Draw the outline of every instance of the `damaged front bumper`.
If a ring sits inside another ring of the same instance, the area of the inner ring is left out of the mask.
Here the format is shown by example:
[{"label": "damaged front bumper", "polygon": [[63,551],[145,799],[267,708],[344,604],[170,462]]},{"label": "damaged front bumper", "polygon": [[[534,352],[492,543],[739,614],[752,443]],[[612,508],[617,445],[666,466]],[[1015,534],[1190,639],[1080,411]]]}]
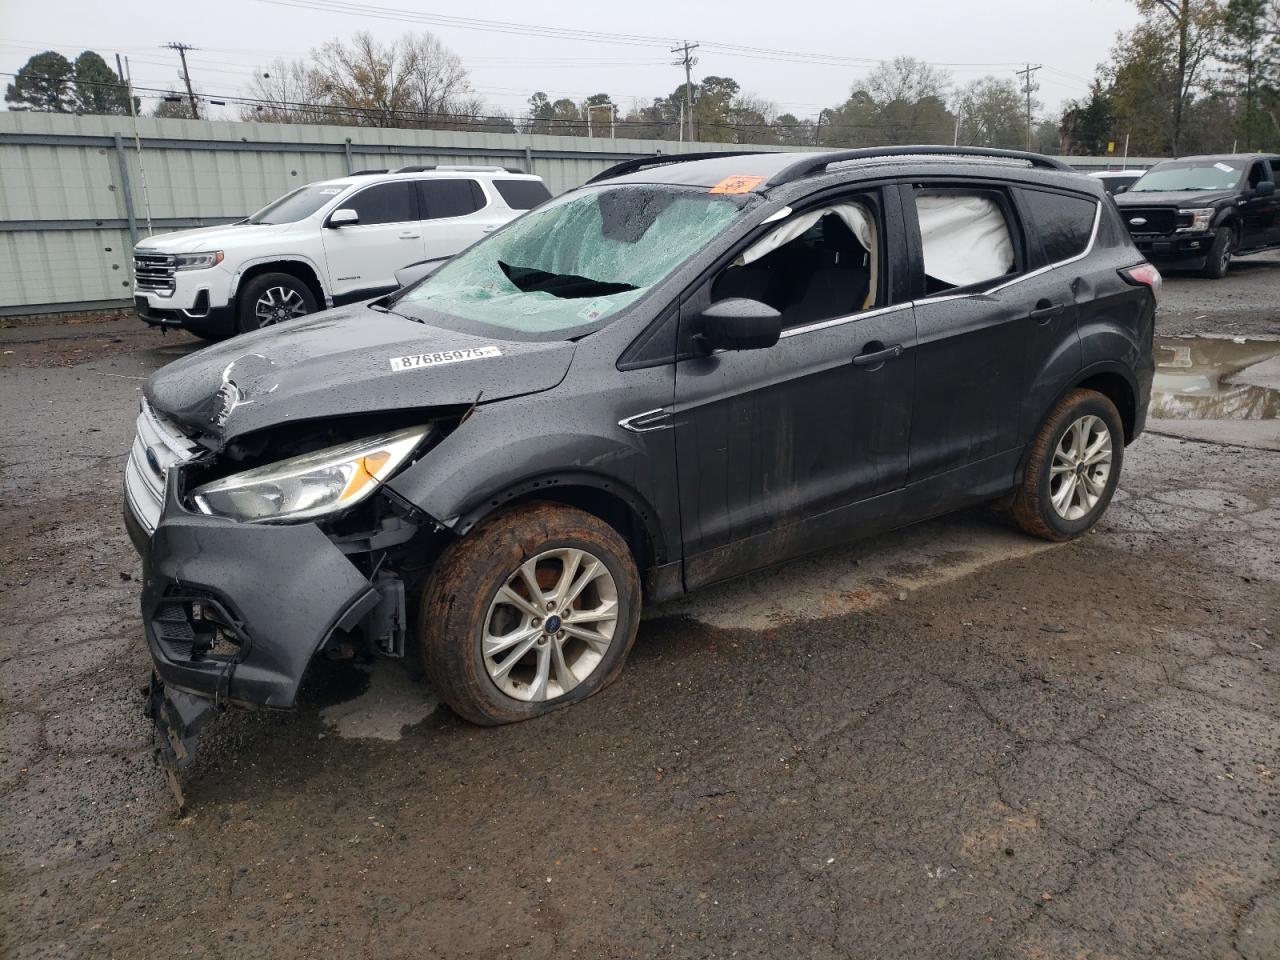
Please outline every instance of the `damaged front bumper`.
[{"label": "damaged front bumper", "polygon": [[209,710],[222,705],[279,708],[293,707],[302,678],[316,653],[339,632],[350,632],[368,618],[384,621],[387,602],[404,602],[402,589],[390,589],[386,580],[371,582],[315,523],[276,525],[241,523],[188,511],[179,499],[176,482],[165,483],[160,519],[151,535],[126,498],[125,524],[143,560],[142,617],[155,673],[148,697],[148,711],[162,733],[161,759],[170,770],[186,764],[192,755],[192,738]]}]

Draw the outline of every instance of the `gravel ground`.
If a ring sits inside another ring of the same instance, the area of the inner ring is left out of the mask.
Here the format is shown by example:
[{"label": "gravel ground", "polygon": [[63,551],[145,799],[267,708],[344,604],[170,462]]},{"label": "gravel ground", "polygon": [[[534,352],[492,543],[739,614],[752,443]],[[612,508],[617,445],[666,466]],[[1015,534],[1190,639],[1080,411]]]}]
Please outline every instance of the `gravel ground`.
[{"label": "gravel ground", "polygon": [[[1280,950],[1280,452],[1149,434],[1128,450],[1120,495],[1093,535],[1050,548],[976,515],[945,519],[709,590],[651,612],[623,679],[595,699],[538,721],[487,731],[457,721],[398,663],[372,671],[336,664],[317,675],[294,715],[229,714],[216,720],[185,783],[191,811],[180,819],[155,767],[138,694],[148,670],[136,612],[138,566],[119,524],[119,482],[142,377],[196,344],[110,325],[69,335],[55,327],[0,331],[0,525],[0,954],[15,957],[641,957],[1278,958]],[[1160,317],[1161,333],[1276,334],[1280,261],[1214,283],[1171,278]]]}]

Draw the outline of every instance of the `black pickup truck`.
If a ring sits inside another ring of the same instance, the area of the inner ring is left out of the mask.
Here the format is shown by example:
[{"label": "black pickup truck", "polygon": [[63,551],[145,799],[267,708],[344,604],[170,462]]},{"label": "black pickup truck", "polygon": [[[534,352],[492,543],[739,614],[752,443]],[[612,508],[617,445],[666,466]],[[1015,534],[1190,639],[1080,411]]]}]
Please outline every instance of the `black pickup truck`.
[{"label": "black pickup truck", "polygon": [[1280,247],[1280,195],[1276,194],[1276,179],[1280,171],[1280,155],[1235,154],[1188,157],[1164,161],[1153,166],[1126,192],[1114,198],[1138,249],[1161,268],[1198,270],[1206,277],[1219,279],[1227,273],[1232,257]]}]

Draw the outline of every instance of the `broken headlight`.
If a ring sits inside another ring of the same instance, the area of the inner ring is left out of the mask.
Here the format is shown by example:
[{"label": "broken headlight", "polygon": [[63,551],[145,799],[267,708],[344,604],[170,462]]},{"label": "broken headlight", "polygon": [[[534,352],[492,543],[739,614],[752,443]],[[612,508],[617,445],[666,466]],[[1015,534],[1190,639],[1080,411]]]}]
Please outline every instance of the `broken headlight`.
[{"label": "broken headlight", "polygon": [[361,502],[390,477],[411,455],[429,431],[427,427],[414,427],[313,452],[235,474],[201,486],[192,491],[192,500],[202,513],[248,522],[298,521],[342,510]]}]

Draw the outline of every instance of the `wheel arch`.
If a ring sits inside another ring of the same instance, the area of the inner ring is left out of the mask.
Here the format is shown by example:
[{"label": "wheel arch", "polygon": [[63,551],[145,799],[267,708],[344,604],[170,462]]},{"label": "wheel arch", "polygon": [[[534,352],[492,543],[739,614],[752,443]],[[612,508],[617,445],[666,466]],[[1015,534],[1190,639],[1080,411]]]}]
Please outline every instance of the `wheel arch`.
[{"label": "wheel arch", "polygon": [[327,304],[327,296],[318,270],[314,264],[307,260],[298,258],[278,258],[251,263],[243,268],[232,295],[233,302],[238,302],[239,293],[245,285],[264,273],[275,272],[284,273],[294,277],[306,285],[315,299],[319,309],[324,310]]},{"label": "wheel arch", "polygon": [[547,501],[577,508],[592,514],[612,526],[628,544],[641,571],[669,562],[671,558],[655,512],[640,494],[628,485],[608,476],[587,470],[544,474],[527,478],[487,495],[468,511],[460,515],[453,527],[454,533],[464,536],[481,520],[495,512],[521,503]]}]

